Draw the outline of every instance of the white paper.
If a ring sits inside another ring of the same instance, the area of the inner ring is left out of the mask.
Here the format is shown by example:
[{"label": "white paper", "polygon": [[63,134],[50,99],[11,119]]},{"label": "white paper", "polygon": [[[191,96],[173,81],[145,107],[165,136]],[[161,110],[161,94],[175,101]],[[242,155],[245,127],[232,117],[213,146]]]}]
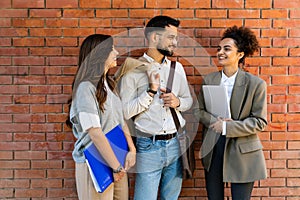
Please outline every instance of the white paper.
[{"label": "white paper", "polygon": [[206,109],[206,111],[210,113],[216,117],[229,118],[231,118],[230,107],[227,98],[227,92],[225,87],[221,85],[203,85],[203,91]]}]

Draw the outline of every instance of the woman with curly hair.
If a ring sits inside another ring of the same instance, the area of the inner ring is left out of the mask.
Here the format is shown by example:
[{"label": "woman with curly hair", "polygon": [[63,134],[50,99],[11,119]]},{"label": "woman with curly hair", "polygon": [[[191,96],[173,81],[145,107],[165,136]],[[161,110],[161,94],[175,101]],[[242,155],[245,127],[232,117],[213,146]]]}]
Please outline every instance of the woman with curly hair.
[{"label": "woman with curly hair", "polygon": [[232,198],[234,200],[249,200],[253,189],[254,181],[267,178],[265,161],[260,140],[258,134],[263,131],[267,124],[267,102],[266,83],[258,77],[242,70],[246,56],[253,55],[254,52],[259,50],[259,44],[254,34],[249,28],[233,26],[227,29],[224,33],[218,46],[217,57],[220,66],[222,66],[222,70],[206,75],[203,81],[203,85],[223,85],[226,89],[227,98],[230,109],[230,118],[223,118],[213,115],[206,110],[203,92],[201,91],[199,97],[199,108],[198,113],[200,121],[203,125],[203,143],[201,149],[201,156],[205,171],[206,188],[209,200],[224,200],[224,183],[230,183]]},{"label": "woman with curly hair", "polygon": [[[73,158],[76,164],[75,167],[76,185],[79,200],[117,200],[128,200],[128,181],[126,171],[135,164],[136,151],[130,134],[122,113],[122,104],[120,98],[115,89],[115,82],[108,75],[109,69],[116,66],[116,58],[118,54],[113,44],[113,39],[110,35],[97,34],[93,34],[84,39],[81,46],[79,54],[79,65],[72,87],[73,90],[71,102],[69,119],[67,124],[71,127],[76,140],[73,152]],[[92,178],[89,173],[88,168],[83,151],[92,141],[99,152],[108,164],[113,170],[114,183],[109,186],[103,193],[98,193],[93,185]],[[129,149],[124,168],[118,160],[105,135],[116,126],[121,126],[128,144]]]}]

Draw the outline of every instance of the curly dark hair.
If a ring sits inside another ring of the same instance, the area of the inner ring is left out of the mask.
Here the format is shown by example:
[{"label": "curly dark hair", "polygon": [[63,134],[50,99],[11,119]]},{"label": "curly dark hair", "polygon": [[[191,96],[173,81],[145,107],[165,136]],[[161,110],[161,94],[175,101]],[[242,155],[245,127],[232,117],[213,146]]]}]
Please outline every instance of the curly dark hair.
[{"label": "curly dark hair", "polygon": [[253,31],[246,27],[238,27],[235,25],[225,30],[221,39],[230,38],[234,40],[239,52],[244,52],[244,56],[239,60],[239,64],[240,64],[244,65],[245,61],[245,58],[254,54],[254,52],[258,51],[260,47],[259,44],[259,43]]}]

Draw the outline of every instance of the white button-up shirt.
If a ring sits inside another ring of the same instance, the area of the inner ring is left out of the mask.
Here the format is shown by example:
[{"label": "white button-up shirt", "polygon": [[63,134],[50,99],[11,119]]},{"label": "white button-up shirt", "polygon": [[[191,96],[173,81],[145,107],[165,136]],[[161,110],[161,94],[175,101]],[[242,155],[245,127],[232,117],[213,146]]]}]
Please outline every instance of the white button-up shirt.
[{"label": "white button-up shirt", "polygon": [[[120,94],[123,105],[124,115],[127,120],[135,116],[135,125],[138,130],[151,134],[168,134],[176,132],[176,128],[169,107],[165,107],[163,100],[159,98],[160,90],[153,98],[148,94],[147,90],[149,86],[149,81],[146,72],[134,70],[125,74],[122,78],[120,84]],[[177,61],[176,64],[172,89],[172,93],[180,100],[180,106],[175,109],[177,113],[181,126],[185,126],[185,121],[180,112],[188,110],[192,105],[193,101],[190,92],[185,72],[182,65]],[[160,75],[160,88],[166,88],[169,74],[171,61],[166,58],[162,63],[157,63],[152,58],[145,54],[144,57],[151,65],[151,70],[157,71]]]},{"label": "white button-up shirt", "polygon": [[[233,89],[233,88],[236,78],[238,70],[234,75],[230,76],[232,77],[227,77],[223,71],[222,72],[222,77],[220,85],[222,85],[226,88],[227,94],[227,99],[229,107],[229,113],[230,111],[230,101]],[[223,122],[223,128],[222,135],[226,135],[226,122]]]}]

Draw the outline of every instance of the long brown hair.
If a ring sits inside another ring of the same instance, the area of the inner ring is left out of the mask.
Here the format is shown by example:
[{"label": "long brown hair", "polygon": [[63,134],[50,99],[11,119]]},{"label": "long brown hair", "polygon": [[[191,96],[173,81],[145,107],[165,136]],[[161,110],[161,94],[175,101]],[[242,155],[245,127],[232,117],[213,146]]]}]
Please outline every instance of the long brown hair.
[{"label": "long brown hair", "polygon": [[[73,98],[75,97],[79,84],[84,81],[90,81],[96,88],[96,96],[100,109],[103,113],[104,109],[104,104],[107,98],[107,89],[104,83],[106,79],[110,90],[114,91],[116,85],[113,79],[109,78],[105,71],[105,63],[109,55],[113,49],[113,38],[109,35],[98,34],[94,34],[87,37],[83,42],[80,48],[79,55],[78,68],[72,86],[72,96],[70,100],[69,99],[69,104],[71,104]],[[69,127],[73,126],[68,119],[66,122]]]}]

